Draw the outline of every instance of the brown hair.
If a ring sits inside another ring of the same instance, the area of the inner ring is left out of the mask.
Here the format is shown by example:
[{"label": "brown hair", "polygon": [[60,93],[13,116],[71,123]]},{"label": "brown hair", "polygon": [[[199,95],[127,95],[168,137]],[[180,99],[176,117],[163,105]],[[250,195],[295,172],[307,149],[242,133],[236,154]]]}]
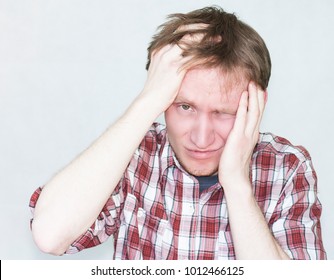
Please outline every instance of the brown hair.
[{"label": "brown hair", "polygon": [[[231,72],[241,71],[250,80],[254,81],[264,89],[267,89],[271,71],[271,62],[269,52],[263,40],[257,32],[248,25],[241,21],[233,14],[225,12],[222,8],[216,6],[212,6],[190,12],[185,14],[177,13],[168,16],[168,21],[160,26],[157,33],[148,47],[148,59],[146,69],[149,68],[152,52],[160,49],[169,44],[179,44],[181,39],[186,35],[201,35],[200,40],[195,40],[188,44],[182,43],[183,56],[192,56],[191,62],[204,67],[221,67],[224,71]],[[181,28],[195,24],[196,28]]]}]

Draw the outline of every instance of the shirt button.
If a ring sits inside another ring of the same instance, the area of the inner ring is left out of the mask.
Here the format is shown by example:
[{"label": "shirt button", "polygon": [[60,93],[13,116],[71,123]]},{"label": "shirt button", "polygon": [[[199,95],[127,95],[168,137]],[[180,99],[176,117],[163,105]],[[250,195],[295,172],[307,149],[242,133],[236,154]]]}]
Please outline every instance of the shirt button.
[{"label": "shirt button", "polygon": [[138,217],[140,218],[144,216],[144,215],[143,211],[138,211],[137,216]]},{"label": "shirt button", "polygon": [[185,204],[183,207],[183,211],[181,212],[185,215],[192,215],[194,212],[194,206],[191,204]]}]

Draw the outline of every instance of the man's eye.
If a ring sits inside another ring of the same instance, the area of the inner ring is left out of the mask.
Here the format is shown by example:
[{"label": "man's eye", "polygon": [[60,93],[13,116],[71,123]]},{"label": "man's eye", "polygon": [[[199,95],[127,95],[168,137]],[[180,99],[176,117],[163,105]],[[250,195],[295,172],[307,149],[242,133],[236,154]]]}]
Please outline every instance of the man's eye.
[{"label": "man's eye", "polygon": [[186,104],[182,104],[181,107],[182,109],[186,111],[190,109],[190,106]]}]

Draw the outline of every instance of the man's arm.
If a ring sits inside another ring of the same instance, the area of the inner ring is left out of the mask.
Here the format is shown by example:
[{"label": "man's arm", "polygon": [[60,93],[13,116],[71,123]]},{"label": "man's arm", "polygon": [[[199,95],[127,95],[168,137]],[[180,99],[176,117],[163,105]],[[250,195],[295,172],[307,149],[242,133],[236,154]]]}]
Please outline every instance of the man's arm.
[{"label": "man's arm", "polygon": [[185,69],[180,70],[186,59],[181,56],[182,50],[176,45],[168,45],[152,55],[151,63],[145,85],[141,93],[124,114],[99,137],[89,148],[84,151],[66,167],[49,181],[45,186],[36,205],[32,229],[34,239],[39,248],[45,252],[58,255],[63,254],[72,242],[89,228],[93,223],[122,176],[135,150],[139,145],[148,129],[154,121],[174,100],[185,73]]},{"label": "man's arm", "polygon": [[256,201],[252,191],[252,186],[249,177],[249,170],[250,162],[253,150],[258,140],[259,134],[259,128],[265,105],[266,93],[257,88],[255,84],[251,83],[248,88],[248,92],[243,92],[240,101],[235,123],[224,148],[219,167],[219,180],[224,189],[229,213],[229,219],[234,246],[237,259],[290,259],[279,245],[273,236],[268,226],[263,214]]}]

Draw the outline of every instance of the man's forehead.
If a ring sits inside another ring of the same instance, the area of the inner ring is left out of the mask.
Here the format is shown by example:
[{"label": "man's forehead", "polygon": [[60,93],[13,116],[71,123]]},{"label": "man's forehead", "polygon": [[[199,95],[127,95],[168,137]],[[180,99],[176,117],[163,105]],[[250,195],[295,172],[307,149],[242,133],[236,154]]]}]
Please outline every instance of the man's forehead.
[{"label": "man's forehead", "polygon": [[190,86],[195,85],[207,91],[218,92],[222,94],[228,94],[237,92],[241,92],[248,89],[249,80],[246,76],[245,72],[241,69],[236,69],[232,71],[228,71],[217,67],[215,68],[203,68],[198,67],[191,69],[187,72],[182,86]]}]

